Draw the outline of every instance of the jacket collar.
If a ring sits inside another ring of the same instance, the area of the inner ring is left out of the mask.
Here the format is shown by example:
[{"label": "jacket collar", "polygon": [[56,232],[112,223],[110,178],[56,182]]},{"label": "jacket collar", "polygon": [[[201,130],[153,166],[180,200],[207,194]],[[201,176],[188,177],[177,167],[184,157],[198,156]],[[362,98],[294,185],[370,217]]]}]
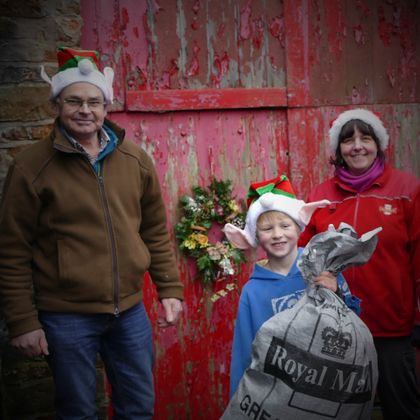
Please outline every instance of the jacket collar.
[{"label": "jacket collar", "polygon": [[[60,128],[59,118],[57,117],[54,122],[54,126],[50,137],[53,143],[54,147],[59,150],[74,153],[79,153],[70,143],[65,137]],[[118,125],[107,119],[104,120],[104,125],[112,130],[115,134],[118,140],[118,146],[124,141],[125,135],[125,130],[118,126]]]}]

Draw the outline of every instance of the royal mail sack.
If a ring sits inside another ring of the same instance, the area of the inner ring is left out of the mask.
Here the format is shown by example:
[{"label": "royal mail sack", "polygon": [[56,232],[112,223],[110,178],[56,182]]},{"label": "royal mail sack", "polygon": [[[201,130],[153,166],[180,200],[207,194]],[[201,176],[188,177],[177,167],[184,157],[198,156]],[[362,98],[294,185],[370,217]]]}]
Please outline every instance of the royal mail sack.
[{"label": "royal mail sack", "polygon": [[[369,259],[377,243],[376,231],[357,240],[351,226],[341,226],[338,231],[331,227],[328,231],[315,236],[302,253],[301,270],[308,285],[307,290],[293,308],[280,312],[265,322],[257,333],[253,346],[252,362],[242,378],[236,391],[221,419],[285,420],[370,419],[377,382],[377,358],[372,336],[365,324],[336,294],[324,288],[314,287],[311,283],[312,278],[305,278],[315,265],[310,262],[316,256],[318,273],[329,268],[324,263],[334,263],[336,269],[361,264]],[[334,252],[332,260],[324,257]]]}]

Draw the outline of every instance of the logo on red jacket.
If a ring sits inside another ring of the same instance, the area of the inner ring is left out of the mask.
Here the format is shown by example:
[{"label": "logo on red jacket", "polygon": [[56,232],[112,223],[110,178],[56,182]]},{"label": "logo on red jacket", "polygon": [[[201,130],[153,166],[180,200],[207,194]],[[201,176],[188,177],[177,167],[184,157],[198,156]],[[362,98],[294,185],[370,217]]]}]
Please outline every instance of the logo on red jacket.
[{"label": "logo on red jacket", "polygon": [[385,215],[387,216],[398,213],[397,212],[397,208],[394,207],[390,204],[385,204],[384,206],[380,206],[379,209]]}]

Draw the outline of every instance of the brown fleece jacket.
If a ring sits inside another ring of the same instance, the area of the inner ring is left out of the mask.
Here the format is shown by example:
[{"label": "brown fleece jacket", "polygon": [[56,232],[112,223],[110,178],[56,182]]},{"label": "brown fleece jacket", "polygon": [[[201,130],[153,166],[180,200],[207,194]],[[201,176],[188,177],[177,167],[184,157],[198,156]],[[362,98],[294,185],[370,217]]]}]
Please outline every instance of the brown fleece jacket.
[{"label": "brown fleece jacket", "polygon": [[49,137],[28,148],[17,156],[9,171],[0,208],[0,298],[11,338],[41,327],[37,314],[38,310],[84,313],[116,313],[126,310],[142,300],[143,274],[149,270],[160,299],[172,297],[182,299],[183,293],[166,226],[166,215],[158,180],[152,161],[141,148],[128,141],[123,141],[124,131],[106,119],[105,124],[114,131],[119,141],[115,150],[104,158],[101,173],[97,175],[87,158],[73,148],[61,132],[57,123]]}]

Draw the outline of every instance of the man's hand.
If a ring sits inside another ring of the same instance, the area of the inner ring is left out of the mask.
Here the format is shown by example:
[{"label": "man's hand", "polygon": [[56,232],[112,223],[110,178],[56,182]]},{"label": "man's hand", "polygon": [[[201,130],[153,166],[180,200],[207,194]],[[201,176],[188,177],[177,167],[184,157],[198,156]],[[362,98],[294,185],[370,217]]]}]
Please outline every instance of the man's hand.
[{"label": "man's hand", "polygon": [[336,293],[338,289],[338,285],[336,277],[334,275],[327,271],[322,271],[314,280],[314,284],[328,289]]},{"label": "man's hand", "polygon": [[182,302],[178,299],[174,298],[166,298],[161,300],[161,302],[165,311],[165,318],[159,318],[157,322],[158,322],[158,326],[162,328],[175,325],[177,322],[183,310],[182,306]]},{"label": "man's hand", "polygon": [[49,355],[48,348],[48,344],[44,332],[41,328],[21,335],[13,338],[10,340],[11,345],[23,353],[26,357],[31,357],[43,355]]}]

